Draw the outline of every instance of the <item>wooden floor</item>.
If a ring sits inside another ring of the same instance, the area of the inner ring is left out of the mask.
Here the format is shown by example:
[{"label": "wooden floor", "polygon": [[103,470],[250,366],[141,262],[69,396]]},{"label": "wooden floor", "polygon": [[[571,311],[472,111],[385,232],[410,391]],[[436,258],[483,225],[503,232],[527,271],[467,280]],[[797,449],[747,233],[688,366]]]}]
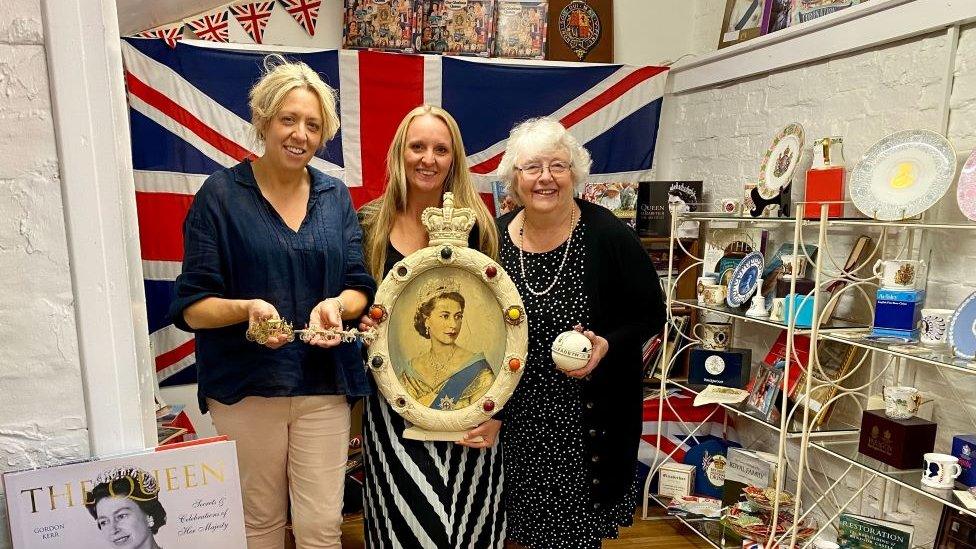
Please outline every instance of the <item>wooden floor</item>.
[{"label": "wooden floor", "polygon": [[[602,546],[606,549],[633,549],[642,548],[675,549],[706,548],[710,546],[695,534],[675,519],[668,517],[664,520],[641,520],[639,514],[635,518],[634,526],[627,528],[621,528],[619,540],[607,540]],[[342,549],[363,549],[363,521],[361,515],[354,517],[346,517],[342,527],[343,533]],[[661,509],[656,509],[656,517],[666,516]]]}]

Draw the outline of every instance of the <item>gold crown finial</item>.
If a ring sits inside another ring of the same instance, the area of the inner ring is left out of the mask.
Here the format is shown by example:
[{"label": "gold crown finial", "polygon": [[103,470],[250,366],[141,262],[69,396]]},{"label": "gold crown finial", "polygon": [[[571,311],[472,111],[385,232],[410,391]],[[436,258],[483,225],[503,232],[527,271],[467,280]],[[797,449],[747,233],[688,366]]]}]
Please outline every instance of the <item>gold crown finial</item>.
[{"label": "gold crown finial", "polygon": [[435,246],[445,244],[449,244],[460,247],[466,247],[468,235],[476,220],[473,209],[467,208],[454,208],[453,192],[445,192],[442,208],[427,207],[422,214],[421,219],[429,234],[429,246]]}]

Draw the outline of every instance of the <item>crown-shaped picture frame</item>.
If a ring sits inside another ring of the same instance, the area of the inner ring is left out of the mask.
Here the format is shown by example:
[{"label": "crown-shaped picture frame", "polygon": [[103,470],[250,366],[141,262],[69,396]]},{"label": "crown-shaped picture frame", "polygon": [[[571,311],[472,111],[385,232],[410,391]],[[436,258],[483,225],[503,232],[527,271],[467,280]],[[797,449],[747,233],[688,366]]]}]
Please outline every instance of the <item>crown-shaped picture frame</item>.
[{"label": "crown-shaped picture frame", "polygon": [[524,304],[511,278],[495,260],[467,246],[469,233],[475,222],[474,212],[467,208],[455,208],[452,193],[445,193],[442,208],[427,208],[420,217],[430,234],[429,245],[396,263],[381,284],[368,314],[376,323],[376,339],[369,347],[367,366],[372,373],[382,394],[392,408],[411,424],[404,432],[406,439],[456,441],[464,438],[466,432],[489,419],[504,407],[521,377],[526,362],[528,334]]}]

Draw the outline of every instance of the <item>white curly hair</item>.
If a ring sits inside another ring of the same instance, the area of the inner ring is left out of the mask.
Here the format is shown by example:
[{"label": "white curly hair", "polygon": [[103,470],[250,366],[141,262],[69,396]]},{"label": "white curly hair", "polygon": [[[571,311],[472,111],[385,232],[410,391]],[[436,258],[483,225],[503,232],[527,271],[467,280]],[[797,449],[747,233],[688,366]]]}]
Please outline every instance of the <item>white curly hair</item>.
[{"label": "white curly hair", "polygon": [[517,166],[524,160],[530,159],[534,156],[562,150],[568,153],[572,167],[571,171],[575,193],[579,194],[588,178],[592,160],[589,152],[559,121],[547,117],[541,117],[524,121],[513,128],[507,142],[505,151],[496,173],[504,183],[507,194],[521,205],[523,201],[516,191]]}]

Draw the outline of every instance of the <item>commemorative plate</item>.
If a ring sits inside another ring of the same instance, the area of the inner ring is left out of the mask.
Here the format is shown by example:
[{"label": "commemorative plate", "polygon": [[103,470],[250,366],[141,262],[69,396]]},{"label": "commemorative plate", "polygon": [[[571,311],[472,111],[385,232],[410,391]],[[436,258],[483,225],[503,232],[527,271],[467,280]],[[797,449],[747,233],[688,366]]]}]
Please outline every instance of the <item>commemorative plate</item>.
[{"label": "commemorative plate", "polygon": [[976,359],[976,292],[972,292],[960,305],[952,316],[949,327],[949,342],[956,356],[970,360]]},{"label": "commemorative plate", "polygon": [[976,221],[976,149],[974,149],[965,164],[960,175],[957,187],[957,203],[961,211],[968,219]]},{"label": "commemorative plate", "polygon": [[804,129],[799,123],[791,123],[784,128],[776,135],[764,156],[761,164],[757,189],[761,197],[768,200],[774,198],[780,193],[781,189],[789,184],[799,161],[804,145]]},{"label": "commemorative plate", "polygon": [[884,221],[891,221],[913,217],[920,214],[938,202],[948,190],[954,178],[956,165],[954,149],[945,137],[933,131],[916,129],[893,133],[875,143],[865,154],[851,173],[850,182],[851,199],[856,207],[868,217]]},{"label": "commemorative plate", "polygon": [[747,255],[735,268],[729,281],[726,302],[731,307],[737,307],[746,303],[755,289],[758,283],[760,275],[764,266],[764,258],[761,252],[755,251]]}]

